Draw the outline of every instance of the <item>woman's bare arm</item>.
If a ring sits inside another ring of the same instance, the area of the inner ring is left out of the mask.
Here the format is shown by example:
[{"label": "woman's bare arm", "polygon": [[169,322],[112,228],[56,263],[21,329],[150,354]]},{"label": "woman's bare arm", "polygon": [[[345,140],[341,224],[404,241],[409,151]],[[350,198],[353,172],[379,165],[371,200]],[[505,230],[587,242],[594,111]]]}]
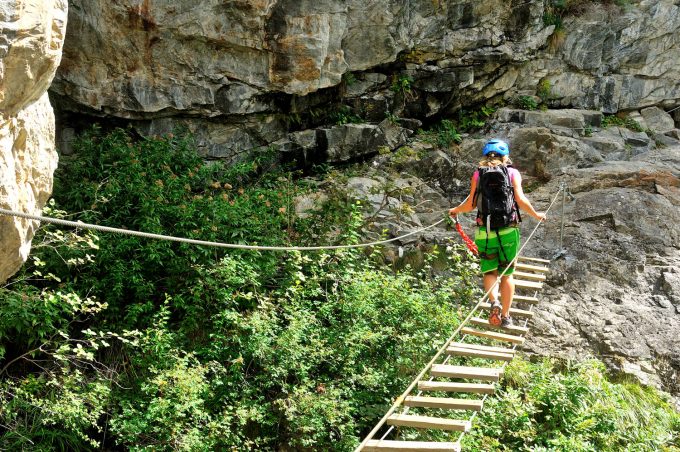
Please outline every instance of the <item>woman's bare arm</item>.
[{"label": "woman's bare arm", "polygon": [[526,211],[529,215],[538,220],[545,220],[546,218],[545,213],[539,212],[536,211],[529,200],[524,193],[522,187],[522,181],[521,176],[518,172],[512,182],[514,190],[514,195],[518,205],[521,210]]},{"label": "woman's bare arm", "polygon": [[462,203],[455,207],[449,210],[449,216],[455,216],[460,213],[466,213],[472,211],[475,207],[476,201],[475,197],[477,186],[477,182],[473,176],[471,182],[470,192],[466,199]]}]

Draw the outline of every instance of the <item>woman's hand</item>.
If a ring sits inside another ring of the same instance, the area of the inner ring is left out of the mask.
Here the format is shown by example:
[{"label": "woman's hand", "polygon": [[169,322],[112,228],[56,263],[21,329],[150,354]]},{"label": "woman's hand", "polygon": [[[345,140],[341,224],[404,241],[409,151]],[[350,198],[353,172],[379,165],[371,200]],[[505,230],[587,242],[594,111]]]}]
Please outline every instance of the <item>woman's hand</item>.
[{"label": "woman's hand", "polygon": [[536,214],[534,217],[536,220],[541,221],[547,221],[547,218],[545,213],[543,212],[536,212]]},{"label": "woman's hand", "polygon": [[448,213],[450,217],[455,218],[457,216],[458,212],[457,207],[453,207],[455,208],[451,208]]}]

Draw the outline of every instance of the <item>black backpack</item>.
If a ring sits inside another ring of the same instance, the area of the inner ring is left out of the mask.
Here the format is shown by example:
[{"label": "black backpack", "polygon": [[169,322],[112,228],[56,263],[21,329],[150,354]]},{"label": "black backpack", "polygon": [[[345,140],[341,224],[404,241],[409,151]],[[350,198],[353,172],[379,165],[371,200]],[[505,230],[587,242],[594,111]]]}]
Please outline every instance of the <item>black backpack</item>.
[{"label": "black backpack", "polygon": [[477,221],[480,226],[486,226],[488,230],[496,230],[500,228],[507,227],[514,223],[520,222],[519,208],[514,196],[514,190],[509,176],[508,168],[504,165],[487,167],[481,167],[478,169],[479,175],[477,193],[477,204],[478,210]]}]

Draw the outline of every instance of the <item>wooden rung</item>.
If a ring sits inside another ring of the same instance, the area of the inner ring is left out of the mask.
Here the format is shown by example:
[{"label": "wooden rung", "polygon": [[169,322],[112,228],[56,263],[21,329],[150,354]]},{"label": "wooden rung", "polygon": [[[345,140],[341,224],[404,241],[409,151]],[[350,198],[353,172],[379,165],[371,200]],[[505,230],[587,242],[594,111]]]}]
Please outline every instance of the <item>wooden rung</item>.
[{"label": "wooden rung", "polygon": [[522,288],[541,289],[543,286],[543,284],[539,282],[529,281],[525,280],[521,280],[515,279],[514,282],[516,288]]},{"label": "wooden rung", "polygon": [[480,337],[483,337],[495,340],[508,342],[516,344],[524,344],[525,338],[518,336],[501,333],[490,331],[482,331],[473,329],[471,328],[465,327],[460,330],[464,334],[468,334]]},{"label": "wooden rung", "polygon": [[[512,316],[529,318],[533,318],[534,314],[532,311],[515,308],[510,308],[510,315]],[[491,304],[489,303],[481,303],[480,308],[487,310],[491,310]]]},{"label": "wooden rung", "polygon": [[514,266],[516,270],[535,272],[543,273],[547,273],[551,270],[548,267],[533,265],[525,263],[519,262]]},{"label": "wooden rung", "polygon": [[378,440],[369,440],[361,450],[369,452],[384,451],[414,452],[425,451],[450,452],[460,452],[460,444],[452,442],[434,442],[412,441]]},{"label": "wooden rung", "polygon": [[441,397],[409,396],[404,399],[404,405],[413,407],[436,408],[458,410],[462,410],[481,411],[483,406],[483,401],[474,399],[461,399]]},{"label": "wooden rung", "polygon": [[546,280],[546,276],[542,274],[524,272],[520,271],[514,271],[513,276],[525,279],[526,280],[540,281],[544,281]]},{"label": "wooden rung", "polygon": [[492,359],[504,361],[511,361],[515,355],[505,353],[493,352],[463,348],[454,347],[450,347],[445,351],[451,355],[468,357],[488,359]]},{"label": "wooden rung", "polygon": [[513,295],[513,301],[523,302],[531,304],[536,304],[540,301],[537,297],[531,296],[517,295]]},{"label": "wooden rung", "polygon": [[549,260],[538,258],[523,256],[518,256],[518,260],[523,261],[537,262],[547,264],[548,264],[552,261]]},{"label": "wooden rung", "polygon": [[459,431],[468,432],[471,427],[471,422],[466,420],[460,420],[448,419],[425,416],[402,414],[394,414],[387,419],[387,424],[391,425],[418,428],[427,429],[435,429],[451,431]]},{"label": "wooden rung", "polygon": [[510,333],[521,334],[525,334],[530,330],[526,327],[514,325],[507,327],[496,326],[489,324],[488,320],[482,318],[476,317],[470,318],[470,323],[475,324],[473,325],[504,331]]},{"label": "wooden rung", "polygon": [[433,365],[431,369],[430,374],[434,376],[453,378],[464,378],[481,380],[486,381],[498,381],[503,372],[503,368],[489,368],[475,367],[459,366],[439,364],[440,365]]},{"label": "wooden rung", "polygon": [[516,353],[516,350],[509,348],[484,345],[458,342],[453,342],[448,346],[451,347],[464,348],[469,349],[486,351],[497,352],[501,353],[512,354]]},{"label": "wooden rung", "polygon": [[418,389],[424,391],[433,391],[454,392],[469,393],[492,394],[495,392],[495,387],[493,384],[475,383],[452,382],[442,381],[420,381],[418,384]]}]

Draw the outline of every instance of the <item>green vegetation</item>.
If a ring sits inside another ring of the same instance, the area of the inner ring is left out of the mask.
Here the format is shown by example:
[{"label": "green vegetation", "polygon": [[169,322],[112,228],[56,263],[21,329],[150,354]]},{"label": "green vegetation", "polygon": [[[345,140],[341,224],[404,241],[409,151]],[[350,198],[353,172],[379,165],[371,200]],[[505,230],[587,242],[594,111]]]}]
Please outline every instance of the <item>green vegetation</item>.
[{"label": "green vegetation", "polygon": [[629,117],[622,118],[618,116],[614,115],[604,115],[602,119],[602,127],[606,128],[610,126],[624,127],[636,132],[642,132],[646,130],[642,127],[639,123],[633,119]]},{"label": "green vegetation", "polygon": [[454,144],[460,143],[462,139],[453,122],[450,120],[445,119],[431,129],[426,131],[421,129],[418,132],[418,136],[428,143],[434,144],[440,147],[448,147]]},{"label": "green vegetation", "polygon": [[395,76],[392,77],[391,90],[396,93],[400,94],[405,95],[411,92],[411,87],[413,83],[413,79],[410,76],[404,75]]},{"label": "green vegetation", "polygon": [[[445,278],[429,269],[396,271],[383,263],[380,248],[368,254],[356,250],[307,253],[266,253],[208,248],[120,235],[61,230],[45,225],[35,237],[31,263],[0,291],[0,342],[2,346],[0,392],[0,450],[60,450],[121,449],[142,450],[351,450],[431,355],[433,344],[440,344],[456,325],[474,293],[477,277],[458,247],[447,258],[451,271]],[[122,129],[105,135],[95,130],[79,138],[74,160],[62,159],[50,215],[67,216],[57,206],[87,222],[207,240],[275,245],[357,242],[362,224],[361,207],[338,188],[328,202],[302,219],[294,215],[294,198],[311,192],[309,182],[282,168],[269,153],[229,167],[213,162],[207,165],[196,155],[191,139],[180,136],[135,139]],[[324,183],[332,186],[332,170]]]},{"label": "green vegetation", "polygon": [[486,121],[495,113],[496,108],[492,106],[483,106],[476,110],[466,110],[462,109],[457,112],[457,119],[444,119],[430,129],[426,130],[420,129],[417,135],[424,141],[444,148],[461,142],[462,138],[459,132],[468,133],[481,129],[486,126]]},{"label": "green vegetation", "polygon": [[456,123],[457,129],[463,132],[471,132],[485,127],[487,120],[496,112],[496,108],[489,106],[483,106],[480,108],[472,111],[461,109],[458,113],[458,118]]},{"label": "green vegetation", "polygon": [[357,81],[357,79],[353,72],[345,72],[342,76],[342,80],[346,86],[350,86],[354,85]]},{"label": "green vegetation", "polygon": [[[30,261],[0,292],[0,450],[190,450],[352,450],[464,316],[478,291],[475,270],[459,245],[449,254],[435,247],[421,269],[395,270],[383,262],[382,249],[303,253],[269,253],[209,248],[78,230],[63,230],[47,224],[36,235]],[[74,159],[63,159],[57,174],[55,197],[46,211],[50,216],[77,218],[104,225],[216,241],[281,245],[287,244],[356,243],[364,226],[362,206],[342,192],[339,171],[320,166],[324,179],[311,181],[282,167],[268,151],[233,166],[202,162],[189,136],[137,138],[122,129],[105,134],[95,129],[79,138]],[[468,439],[471,449],[598,450],[677,448],[678,416],[655,392],[630,384],[608,384],[598,363],[559,367],[551,362],[532,364],[516,361],[506,370],[506,385],[500,399],[488,399],[478,427]],[[309,194],[322,182],[330,199],[303,219],[294,214],[295,198]],[[432,266],[445,259],[448,273],[435,272]],[[388,195],[403,189],[386,185],[380,189]],[[448,123],[444,133],[454,135],[453,123]]]},{"label": "green vegetation", "polygon": [[518,108],[526,110],[535,110],[538,108],[538,104],[536,100],[533,96],[524,95],[520,95],[513,99],[513,104]]},{"label": "green vegetation", "polygon": [[357,124],[365,121],[359,116],[353,113],[351,107],[344,105],[339,105],[330,115],[331,121],[338,125],[349,124]]},{"label": "green vegetation", "polygon": [[548,102],[552,93],[552,87],[551,83],[548,79],[544,79],[539,83],[536,94],[540,98],[542,103],[545,104]]},{"label": "green vegetation", "polygon": [[467,450],[490,450],[513,451],[517,450],[604,451],[634,450],[638,451],[677,450],[680,446],[680,414],[652,388],[645,388],[633,383],[612,383],[606,378],[603,364],[595,360],[587,360],[578,364],[562,363],[546,359],[534,364],[516,358],[506,369],[503,389],[498,397],[488,399],[464,445]]},{"label": "green vegetation", "polygon": [[544,12],[543,21],[545,26],[549,26],[554,25],[555,27],[555,31],[563,30],[563,20],[561,14],[559,14],[560,8],[555,6],[551,7],[547,8],[545,14]]}]

